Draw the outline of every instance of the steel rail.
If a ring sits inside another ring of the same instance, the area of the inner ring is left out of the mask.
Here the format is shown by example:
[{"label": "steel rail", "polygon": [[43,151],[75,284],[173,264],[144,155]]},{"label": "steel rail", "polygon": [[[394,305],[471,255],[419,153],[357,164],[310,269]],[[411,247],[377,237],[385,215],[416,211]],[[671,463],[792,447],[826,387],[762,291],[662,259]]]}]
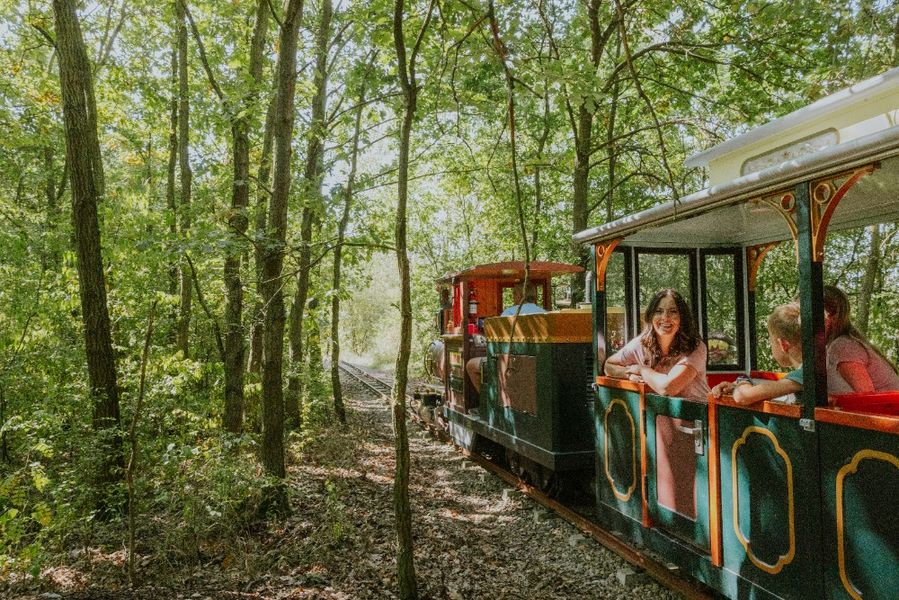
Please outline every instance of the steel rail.
[{"label": "steel rail", "polygon": [[[717,597],[710,590],[701,584],[684,578],[664,564],[657,561],[570,508],[549,497],[537,488],[528,484],[515,475],[480,454],[462,449],[463,455],[561,517],[632,565],[643,570],[651,577],[664,586],[682,594],[687,598],[693,600],[711,600]],[[354,365],[340,361],[340,368],[371,390],[383,397],[385,393],[369,382],[373,381],[390,389],[389,384]]]},{"label": "steel rail", "polygon": [[340,360],[339,367],[345,372],[374,392],[380,396],[389,398],[392,390],[392,386],[386,382],[368,373],[355,365]]}]

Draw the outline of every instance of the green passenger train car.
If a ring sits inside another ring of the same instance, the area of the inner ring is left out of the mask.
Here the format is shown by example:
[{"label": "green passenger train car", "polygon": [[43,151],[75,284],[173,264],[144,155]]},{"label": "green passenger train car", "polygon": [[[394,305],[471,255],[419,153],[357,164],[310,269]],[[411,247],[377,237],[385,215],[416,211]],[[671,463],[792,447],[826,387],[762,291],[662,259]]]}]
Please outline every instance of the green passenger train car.
[{"label": "green passenger train car", "polygon": [[[593,302],[595,489],[598,518],[607,527],[656,552],[688,574],[731,598],[899,599],[899,393],[828,395],[823,294],[829,240],[835,232],[882,224],[895,230],[899,209],[899,69],[894,69],[691,157],[687,165],[709,167],[710,188],[577,234],[575,241],[591,246],[595,262]],[[700,400],[659,396],[646,384],[604,376],[605,358],[640,331],[639,315],[651,294],[661,287],[675,287],[685,296],[709,350],[707,372],[710,385],[744,375],[766,379],[780,376],[759,368],[769,343],[755,331],[768,315],[756,313],[759,274],[764,272],[766,255],[780,243],[793,250],[802,332],[802,390],[795,397],[741,405],[727,395]],[[880,276],[895,300],[897,265],[883,264]]]}]

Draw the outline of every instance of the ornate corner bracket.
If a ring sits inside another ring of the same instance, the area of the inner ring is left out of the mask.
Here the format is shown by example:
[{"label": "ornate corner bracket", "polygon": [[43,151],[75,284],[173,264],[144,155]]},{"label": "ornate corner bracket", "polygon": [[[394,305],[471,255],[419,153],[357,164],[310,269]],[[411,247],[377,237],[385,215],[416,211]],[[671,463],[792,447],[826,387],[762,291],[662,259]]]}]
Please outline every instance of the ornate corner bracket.
[{"label": "ornate corner bracket", "polygon": [[798,241],[798,228],[796,222],[796,204],[795,197],[792,191],[785,191],[758,198],[757,201],[769,205],[782,215],[788,226],[794,242]]},{"label": "ornate corner bracket", "polygon": [[757,277],[758,271],[765,256],[768,252],[781,243],[776,241],[770,243],[747,247],[746,250],[747,255],[746,258],[748,269],[748,291],[755,292],[757,285]]},{"label": "ornate corner bracket", "polygon": [[596,292],[605,291],[605,279],[607,267],[613,251],[617,246],[621,240],[620,238],[601,244],[595,244],[595,264]]},{"label": "ornate corner bracket", "polygon": [[825,244],[828,226],[833,213],[842,198],[860,179],[878,169],[880,164],[870,164],[850,171],[813,181],[810,186],[811,199],[810,206],[813,247],[813,260],[818,263],[823,262]]}]

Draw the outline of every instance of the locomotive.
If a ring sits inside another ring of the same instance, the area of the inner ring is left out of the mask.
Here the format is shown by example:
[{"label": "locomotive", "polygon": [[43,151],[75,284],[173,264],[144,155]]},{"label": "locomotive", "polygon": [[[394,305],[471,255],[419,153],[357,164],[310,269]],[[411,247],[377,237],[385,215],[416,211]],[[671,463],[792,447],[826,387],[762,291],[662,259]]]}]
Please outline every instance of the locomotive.
[{"label": "locomotive", "polygon": [[[444,427],[460,446],[500,454],[522,476],[551,491],[578,481],[591,481],[597,522],[730,598],[899,599],[899,407],[899,393],[827,395],[822,277],[829,232],[899,222],[899,69],[894,69],[690,157],[686,166],[709,168],[710,188],[574,235],[575,242],[591,247],[593,269],[589,273],[589,306],[552,311],[552,277],[580,272],[579,267],[557,263],[498,263],[478,266],[441,278],[440,342],[431,346],[431,369],[441,380],[440,392],[424,403],[431,421]],[[770,250],[780,243],[794,246],[802,326],[803,388],[794,405],[771,400],[745,406],[726,396],[701,401],[658,395],[645,384],[603,376],[604,359],[641,330],[640,309],[658,288],[673,287],[684,293],[709,349],[707,376],[710,385],[742,375],[775,379],[779,373],[761,370],[756,325],[758,275]],[[525,279],[536,283],[545,313],[499,317],[513,286]],[[466,362],[485,356],[480,393],[466,373]],[[896,281],[896,265],[887,265],[886,279]]]}]

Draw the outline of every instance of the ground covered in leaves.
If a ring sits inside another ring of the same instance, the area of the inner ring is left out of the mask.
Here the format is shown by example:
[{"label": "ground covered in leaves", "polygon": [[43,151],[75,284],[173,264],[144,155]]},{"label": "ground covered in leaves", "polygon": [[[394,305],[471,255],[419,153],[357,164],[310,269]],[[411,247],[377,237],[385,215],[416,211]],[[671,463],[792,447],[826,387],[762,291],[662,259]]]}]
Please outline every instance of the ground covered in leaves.
[{"label": "ground covered in leaves", "polygon": [[[384,599],[397,597],[394,557],[395,549],[392,506],[393,440],[389,412],[384,403],[356,383],[346,381],[350,423],[346,431],[331,430],[291,458],[289,480],[292,514],[279,521],[273,519],[238,539],[205,539],[195,560],[183,563],[156,556],[143,557],[139,566],[140,587],[128,589],[125,550],[74,549],[38,578],[0,582],[0,596],[32,599],[148,599],[179,598],[202,599]],[[453,446],[435,440],[415,426],[409,428],[413,464],[411,488],[417,574],[421,598],[457,600],[498,599],[677,598],[676,594],[651,581],[624,588],[615,574],[628,564],[463,457]]]}]

